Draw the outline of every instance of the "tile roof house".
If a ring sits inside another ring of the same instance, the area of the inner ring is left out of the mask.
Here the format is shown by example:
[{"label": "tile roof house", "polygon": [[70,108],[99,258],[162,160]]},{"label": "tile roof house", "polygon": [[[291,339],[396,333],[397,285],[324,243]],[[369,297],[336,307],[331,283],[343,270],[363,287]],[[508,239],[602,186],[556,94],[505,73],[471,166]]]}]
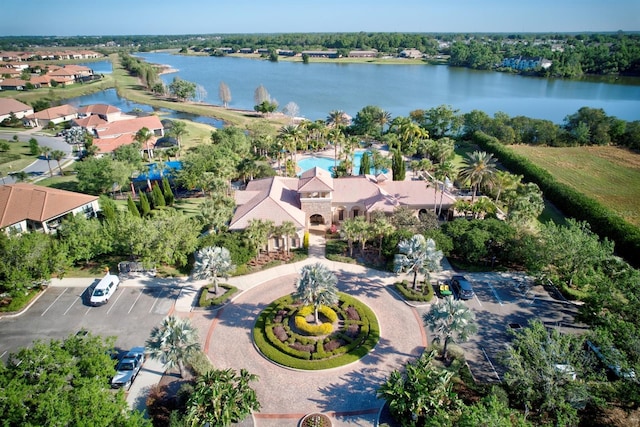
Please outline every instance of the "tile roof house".
[{"label": "tile roof house", "polygon": [[25,90],[26,88],[27,81],[17,78],[8,78],[10,79],[5,79],[0,81],[0,89],[3,90]]},{"label": "tile roof house", "polygon": [[50,123],[57,124],[69,121],[76,118],[78,113],[76,108],[68,104],[64,104],[59,106],[49,108],[35,113],[25,117],[25,123],[33,127],[45,127]]},{"label": "tile roof house", "polygon": [[0,186],[0,228],[8,232],[42,231],[46,233],[53,232],[60,223],[64,217],[81,213],[90,216],[94,216],[100,210],[97,196],[94,196],[24,183],[17,183]]},{"label": "tile roof house", "polygon": [[96,115],[102,119],[107,122],[111,122],[120,119],[121,114],[121,110],[117,107],[106,104],[93,104],[85,106],[79,108],[78,113],[80,118],[87,117],[92,115]]},{"label": "tile roof house", "polygon": [[[390,215],[398,206],[405,206],[414,211],[416,215],[429,210],[434,211],[440,202],[440,194],[432,187],[428,187],[424,181],[390,181],[382,174],[378,176],[366,175],[333,178],[327,170],[316,167],[302,173],[299,178],[271,177],[250,181],[245,190],[235,192],[236,208],[229,226],[229,230],[244,230],[253,219],[271,220],[278,226],[284,221],[293,221],[300,238],[312,225],[327,228],[332,224],[337,224],[348,218],[364,216],[368,219],[373,211],[382,211]],[[446,211],[455,203],[456,198],[444,192],[442,209]],[[299,240],[295,238],[290,247],[295,247]]]},{"label": "tile roof house", "polygon": [[27,115],[33,114],[35,112],[31,106],[11,98],[0,98],[0,122],[10,117],[12,112],[18,119],[22,119]]}]

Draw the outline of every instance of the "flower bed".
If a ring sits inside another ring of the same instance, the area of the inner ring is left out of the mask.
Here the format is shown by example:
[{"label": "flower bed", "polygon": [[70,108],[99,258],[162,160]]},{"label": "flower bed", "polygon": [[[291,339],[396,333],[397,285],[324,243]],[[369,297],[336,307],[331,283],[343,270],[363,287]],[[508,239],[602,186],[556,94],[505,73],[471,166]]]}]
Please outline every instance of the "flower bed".
[{"label": "flower bed", "polygon": [[368,353],[376,344],[379,338],[379,328],[377,320],[372,311],[358,300],[340,292],[338,306],[318,308],[324,323],[317,325],[308,324],[305,317],[313,312],[313,307],[302,307],[294,302],[291,295],[280,298],[269,305],[258,317],[253,334],[257,346],[264,356],[282,365],[302,369],[325,369],[351,363]]},{"label": "flower bed", "polygon": [[202,286],[199,301],[199,307],[205,308],[210,307],[214,307],[222,305],[228,301],[238,290],[235,286],[230,285],[226,284],[220,284],[218,287],[219,291],[221,290],[225,291],[218,295],[211,297],[210,291],[213,286],[211,283],[211,285]]}]

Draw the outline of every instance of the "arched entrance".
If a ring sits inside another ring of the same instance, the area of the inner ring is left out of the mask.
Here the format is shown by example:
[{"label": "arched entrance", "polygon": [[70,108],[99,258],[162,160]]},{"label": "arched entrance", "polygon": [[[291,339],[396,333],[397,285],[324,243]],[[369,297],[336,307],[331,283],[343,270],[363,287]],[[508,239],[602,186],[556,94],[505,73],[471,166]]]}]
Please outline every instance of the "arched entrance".
[{"label": "arched entrance", "polygon": [[325,223],[325,221],[322,215],[318,214],[314,214],[310,216],[310,224],[311,226],[324,225]]}]

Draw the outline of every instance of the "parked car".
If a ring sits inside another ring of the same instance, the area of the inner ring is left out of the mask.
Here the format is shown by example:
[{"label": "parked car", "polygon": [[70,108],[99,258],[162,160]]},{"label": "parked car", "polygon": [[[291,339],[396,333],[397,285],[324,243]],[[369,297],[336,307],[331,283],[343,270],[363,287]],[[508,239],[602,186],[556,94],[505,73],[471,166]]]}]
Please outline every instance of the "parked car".
[{"label": "parked car", "polygon": [[124,387],[128,390],[131,386],[136,378],[144,362],[144,347],[134,347],[126,354],[122,358],[118,363],[116,367],[116,373],[111,382],[112,388],[120,388]]},{"label": "parked car", "polygon": [[106,304],[111,296],[115,293],[120,282],[118,276],[109,274],[106,274],[95,287],[92,292],[90,299],[90,305],[95,306]]},{"label": "parked car", "polygon": [[454,290],[460,299],[464,300],[468,300],[474,297],[474,293],[473,288],[471,284],[464,276],[458,275],[454,275],[451,280],[451,284]]}]

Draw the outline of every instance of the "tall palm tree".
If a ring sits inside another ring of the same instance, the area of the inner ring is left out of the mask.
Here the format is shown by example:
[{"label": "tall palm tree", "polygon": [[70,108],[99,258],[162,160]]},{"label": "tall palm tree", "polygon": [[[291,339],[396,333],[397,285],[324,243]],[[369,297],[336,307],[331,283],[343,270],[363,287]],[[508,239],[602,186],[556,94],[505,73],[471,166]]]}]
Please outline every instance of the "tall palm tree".
[{"label": "tall palm tree", "polygon": [[431,332],[436,334],[438,340],[443,341],[442,358],[447,359],[447,349],[449,342],[464,342],[472,335],[476,333],[478,329],[473,312],[467,307],[465,303],[459,300],[455,300],[452,296],[450,296],[433,304],[430,310],[423,317],[424,322],[429,328]]},{"label": "tall palm tree", "polygon": [[345,138],[342,128],[331,128],[328,132],[327,136],[334,146],[334,169],[337,165],[338,153],[338,147],[344,142]]},{"label": "tall palm tree", "polygon": [[147,156],[149,160],[153,158],[153,152],[150,146],[150,142],[153,137],[153,133],[148,128],[144,127],[137,131],[134,138],[136,142],[140,142],[143,147],[147,150]]},{"label": "tall palm tree", "polygon": [[472,153],[468,153],[463,166],[460,172],[460,176],[464,179],[469,181],[472,188],[472,201],[474,201],[478,190],[481,185],[485,185],[490,183],[496,171],[496,161],[491,153],[475,151]]},{"label": "tall palm tree", "polygon": [[61,177],[63,175],[63,171],[61,167],[60,161],[66,156],[65,152],[61,150],[53,150],[50,154],[52,159],[56,160],[60,173]]},{"label": "tall palm tree", "polygon": [[175,138],[178,144],[178,150],[181,146],[181,137],[188,133],[185,122],[176,120],[173,122],[171,127],[167,133]]},{"label": "tall palm tree", "polygon": [[150,357],[162,361],[169,370],[176,366],[179,368],[180,377],[183,378],[184,366],[185,362],[194,354],[201,349],[199,341],[199,335],[198,331],[191,323],[188,319],[182,319],[175,316],[169,316],[162,320],[161,325],[153,328],[149,338],[146,342],[146,349],[149,353]]},{"label": "tall palm tree", "polygon": [[253,411],[259,410],[260,406],[256,392],[248,385],[259,378],[242,368],[239,375],[231,369],[225,370],[211,370],[199,377],[191,395],[187,402],[186,425],[192,427],[207,426],[228,426],[235,422],[240,422]]},{"label": "tall palm tree", "polygon": [[438,186],[440,190],[440,201],[437,213],[438,216],[440,216],[442,211],[443,197],[445,190],[446,183],[447,179],[451,180],[455,174],[457,169],[453,162],[449,161],[444,161],[444,162],[437,164],[435,168],[434,175],[439,182]]},{"label": "tall palm tree", "polygon": [[50,176],[53,176],[53,174],[50,163],[51,157],[50,158],[51,151],[52,151],[50,147],[46,146],[39,146],[38,148],[40,153],[45,159],[47,161],[49,170]]},{"label": "tall palm tree", "polygon": [[414,274],[413,283],[413,289],[417,289],[417,276],[419,272],[425,274],[425,279],[429,279],[429,272],[440,270],[440,262],[443,256],[442,251],[436,249],[435,243],[433,239],[426,239],[422,234],[416,234],[409,239],[400,241],[398,247],[400,253],[395,255],[394,262],[394,269],[396,273],[405,272],[410,272]]},{"label": "tall palm tree", "polygon": [[284,149],[290,153],[291,160],[295,162],[297,161],[297,148],[303,136],[301,129],[296,125],[286,125],[281,128],[278,133],[278,138],[282,141]]},{"label": "tall palm tree", "polygon": [[370,225],[372,235],[378,238],[378,255],[381,256],[383,239],[391,234],[396,230],[394,226],[385,215],[375,216],[371,222]]},{"label": "tall palm tree", "polygon": [[511,173],[507,171],[497,170],[494,175],[491,185],[493,190],[496,191],[495,203],[498,204],[501,195],[503,191],[511,189],[515,189],[521,181],[523,177],[520,175],[516,175]]},{"label": "tall palm tree", "polygon": [[328,127],[333,128],[343,128],[349,125],[350,120],[348,116],[344,111],[338,110],[334,110],[330,112],[325,121]]},{"label": "tall palm tree", "polygon": [[337,277],[324,264],[318,263],[301,267],[300,276],[295,283],[296,289],[295,298],[305,305],[312,305],[314,308],[314,319],[317,324],[318,320],[318,308],[322,305],[336,305],[339,299],[337,293]]},{"label": "tall palm tree", "polygon": [[295,224],[291,221],[284,221],[278,226],[274,228],[274,234],[283,238],[284,240],[284,244],[286,252],[289,253],[290,249],[290,238],[296,235],[296,229]]},{"label": "tall palm tree", "polygon": [[209,246],[201,249],[196,252],[193,274],[193,278],[197,280],[202,279],[210,279],[214,287],[216,295],[218,292],[218,275],[227,279],[230,273],[234,271],[236,267],[232,262],[229,250],[223,247],[214,246],[214,247]]},{"label": "tall palm tree", "polygon": [[245,235],[256,251],[256,259],[258,259],[260,254],[260,250],[263,246],[267,245],[269,236],[274,225],[273,221],[257,219],[252,219],[245,230]]},{"label": "tall palm tree", "polygon": [[384,127],[391,122],[391,115],[388,111],[380,110],[375,113],[374,119],[375,123],[379,125],[380,127],[380,134],[382,135],[384,132]]}]

